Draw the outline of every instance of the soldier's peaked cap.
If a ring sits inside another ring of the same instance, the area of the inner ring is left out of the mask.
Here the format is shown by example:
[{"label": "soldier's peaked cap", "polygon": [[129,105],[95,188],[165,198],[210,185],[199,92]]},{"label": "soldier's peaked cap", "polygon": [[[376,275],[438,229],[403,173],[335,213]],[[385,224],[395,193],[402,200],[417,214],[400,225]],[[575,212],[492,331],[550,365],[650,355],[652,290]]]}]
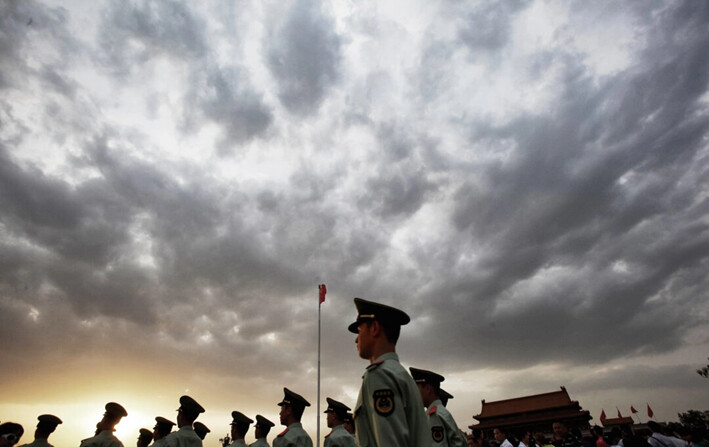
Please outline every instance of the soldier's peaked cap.
[{"label": "soldier's peaked cap", "polygon": [[105,405],[106,414],[118,418],[127,417],[127,411],[119,404],[114,402],[110,402]]},{"label": "soldier's peaked cap", "polygon": [[152,439],[153,433],[153,432],[145,428],[140,428],[139,433],[140,431],[140,437],[151,437]]},{"label": "soldier's peaked cap", "polygon": [[350,408],[344,404],[328,397],[326,398],[328,406],[324,413],[334,412],[338,417],[343,418],[345,417]]},{"label": "soldier's peaked cap", "polygon": [[205,409],[191,397],[186,395],[181,396],[179,401],[180,403],[180,409],[190,411],[197,414],[205,412]]},{"label": "soldier's peaked cap", "polygon": [[62,420],[58,417],[50,414],[44,414],[39,416],[38,415],[38,420],[41,424],[49,426],[55,426],[61,424],[62,424]]},{"label": "soldier's peaked cap", "polygon": [[439,391],[440,397],[443,399],[452,399],[455,397],[449,393],[445,390],[441,388]]},{"label": "soldier's peaked cap", "polygon": [[206,434],[211,432],[211,431],[207,426],[202,423],[198,421],[196,421],[193,426],[194,431],[197,433],[202,433],[206,435]]},{"label": "soldier's peaked cap", "polygon": [[356,321],[349,325],[348,330],[353,333],[358,333],[357,327],[364,321],[371,320],[376,320],[385,325],[407,325],[410,321],[410,317],[402,310],[382,304],[369,301],[359,298],[353,298],[358,314]]},{"label": "soldier's peaked cap", "polygon": [[284,397],[282,401],[278,403],[279,406],[286,405],[293,407],[301,407],[299,408],[309,407],[311,404],[304,398],[296,393],[295,393],[284,387]]},{"label": "soldier's peaked cap", "polygon": [[172,426],[176,425],[175,423],[163,417],[159,416],[155,418],[157,424],[159,425],[163,425],[172,427]]},{"label": "soldier's peaked cap", "polygon": [[257,424],[256,425],[260,427],[267,427],[269,428],[274,426],[275,424],[261,415],[256,415]]},{"label": "soldier's peaked cap", "polygon": [[231,415],[233,420],[231,424],[231,425],[235,425],[239,423],[243,423],[248,425],[252,423],[253,423],[253,421],[242,413],[238,411],[232,411]]},{"label": "soldier's peaked cap", "polygon": [[409,370],[416,383],[424,383],[439,384],[445,380],[443,376],[434,372],[416,368],[410,367]]}]

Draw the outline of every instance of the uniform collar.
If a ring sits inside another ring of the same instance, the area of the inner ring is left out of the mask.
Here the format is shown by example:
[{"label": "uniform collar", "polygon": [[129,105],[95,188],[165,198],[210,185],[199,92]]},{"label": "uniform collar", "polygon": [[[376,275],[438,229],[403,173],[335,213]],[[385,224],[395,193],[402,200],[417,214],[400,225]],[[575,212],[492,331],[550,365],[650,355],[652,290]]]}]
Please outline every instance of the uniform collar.
[{"label": "uniform collar", "polygon": [[382,363],[387,360],[394,360],[398,362],[399,361],[399,357],[397,353],[395,352],[388,352],[381,355],[373,362],[369,365],[378,365]]}]

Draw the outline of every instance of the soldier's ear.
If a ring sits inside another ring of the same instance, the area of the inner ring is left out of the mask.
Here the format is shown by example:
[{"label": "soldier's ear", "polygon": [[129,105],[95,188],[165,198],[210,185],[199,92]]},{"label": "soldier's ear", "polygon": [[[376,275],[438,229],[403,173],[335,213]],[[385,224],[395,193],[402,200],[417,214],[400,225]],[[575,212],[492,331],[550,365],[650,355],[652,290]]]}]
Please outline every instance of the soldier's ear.
[{"label": "soldier's ear", "polygon": [[371,320],[370,324],[371,332],[372,330],[372,335],[376,337],[377,336],[381,333],[383,332],[383,328],[378,320]]}]

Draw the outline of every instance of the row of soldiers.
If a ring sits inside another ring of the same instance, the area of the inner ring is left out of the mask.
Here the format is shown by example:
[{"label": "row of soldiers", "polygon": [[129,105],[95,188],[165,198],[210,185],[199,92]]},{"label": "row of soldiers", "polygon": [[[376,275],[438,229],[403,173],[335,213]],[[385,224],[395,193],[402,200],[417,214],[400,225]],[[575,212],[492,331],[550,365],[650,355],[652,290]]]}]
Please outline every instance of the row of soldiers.
[{"label": "row of soldiers", "polygon": [[[358,336],[355,341],[360,358],[370,360],[363,376],[358,399],[351,417],[349,406],[328,397],[327,421],[332,430],[325,438],[324,447],[436,447],[443,446],[466,447],[467,441],[444,404],[452,396],[441,389],[442,375],[428,370],[412,368],[407,371],[400,363],[396,348],[402,326],[410,323],[410,317],[401,309],[355,297],[357,318],[347,329]],[[154,431],[143,429],[137,447],[202,447],[202,440],[210,430],[195,420],[205,409],[190,396],[181,396],[176,424],[165,418],[157,416]],[[312,447],[312,440],[302,427],[301,419],[305,409],[311,404],[299,394],[284,387],[284,397],[280,403],[280,423],[287,428],[273,439],[273,447]],[[121,405],[111,402],[106,405],[103,419],[98,423],[95,435],[82,441],[80,447],[124,447],[114,435],[115,427],[127,413]],[[235,410],[232,414],[231,443],[224,444],[234,447],[246,446],[244,438],[253,420]],[[274,424],[261,415],[257,415],[255,447],[268,447],[267,436]],[[53,423],[52,432],[61,421],[53,415],[42,415],[38,427]],[[37,441],[26,447],[52,447],[46,443],[47,433],[42,443]],[[17,441],[8,445],[3,444],[4,435],[0,432],[0,447],[12,447]],[[347,422],[353,417],[355,426],[347,430]],[[178,431],[171,431],[177,424]]]}]

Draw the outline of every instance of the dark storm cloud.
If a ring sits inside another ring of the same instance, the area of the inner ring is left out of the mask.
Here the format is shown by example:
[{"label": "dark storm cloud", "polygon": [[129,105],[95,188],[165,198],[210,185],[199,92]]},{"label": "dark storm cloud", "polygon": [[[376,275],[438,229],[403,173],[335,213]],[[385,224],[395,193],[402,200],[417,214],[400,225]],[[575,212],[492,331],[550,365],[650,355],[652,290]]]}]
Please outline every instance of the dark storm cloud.
[{"label": "dark storm cloud", "polygon": [[[263,102],[261,94],[253,90],[246,67],[234,64],[222,65],[216,61],[215,46],[206,35],[204,19],[188,8],[186,4],[177,2],[144,3],[140,2],[133,4],[113,4],[108,10],[99,36],[100,48],[96,56],[120,80],[136,74],[165,54],[184,64],[186,76],[183,80],[188,86],[183,99],[183,112],[182,131],[189,134],[208,122],[212,122],[223,128],[223,136],[217,148],[221,153],[227,154],[233,146],[265,133],[273,119],[271,111]],[[163,98],[153,95],[148,103],[151,110],[155,109]],[[175,74],[180,81],[181,72]],[[241,46],[236,41],[234,47]]]},{"label": "dark storm cloud", "polygon": [[572,382],[574,389],[580,392],[592,392],[596,390],[621,390],[626,391],[630,389],[647,390],[662,388],[675,388],[677,392],[687,392],[697,385],[691,380],[677,380],[678,377],[690,377],[693,372],[693,365],[682,364],[664,366],[642,365],[617,366],[601,373],[595,374],[589,378]]},{"label": "dark storm cloud", "polygon": [[[312,397],[315,380],[318,282],[331,290],[323,307],[323,385],[340,393],[357,388],[366,361],[359,359],[347,324],[354,320],[354,295],[403,307],[412,317],[398,347],[406,364],[445,368],[444,374],[481,369],[589,366],[671,351],[706,320],[708,254],[706,182],[707,95],[707,5],[677,2],[651,15],[637,7],[638,34],[651,27],[645,50],[623,71],[600,78],[575,49],[545,48],[521,62],[527,76],[556,83],[557,100],[539,99],[545,111],[501,113],[495,118],[476,119],[465,99],[471,86],[460,79],[473,68],[460,54],[498,55],[511,44],[514,20],[527,3],[460,8],[459,30],[440,31],[435,17],[419,54],[401,56],[412,64],[403,71],[365,59],[341,61],[341,42],[362,37],[347,27],[362,14],[374,30],[391,22],[359,10],[343,19],[342,35],[334,31],[335,22],[313,3],[295,2],[263,40],[261,67],[241,64],[261,11],[221,10],[219,20],[196,14],[184,3],[112,3],[99,22],[98,46],[69,38],[83,19],[29,2],[3,3],[0,64],[4,90],[22,99],[22,82],[45,89],[30,102],[15,105],[0,95],[0,338],[18,367],[0,372],[5,380],[54,361],[84,370],[88,358],[99,371],[133,368],[136,361],[164,370],[165,381],[178,380],[188,386],[245,387],[253,394],[286,385]],[[153,101],[154,118],[168,105],[182,136],[206,138],[184,155],[114,108],[113,90]],[[684,366],[652,368],[621,366],[606,374],[561,380],[580,390],[623,385],[648,372],[636,386],[651,388],[673,378]],[[520,373],[499,387],[539,393],[530,382],[557,390],[558,380]],[[273,153],[269,138],[293,147],[276,178],[266,178]],[[279,109],[268,103],[276,95],[291,114],[309,116],[311,126],[277,121]],[[56,58],[40,63],[28,56],[34,44],[53,56],[66,51],[72,63]],[[339,73],[360,62],[348,76],[347,95],[336,91]],[[161,81],[151,75],[170,66],[169,105]],[[258,91],[272,81],[253,77],[268,71],[278,83],[274,92]],[[325,100],[336,114],[321,121],[314,116]],[[78,58],[87,81],[66,69]],[[495,106],[475,103],[485,116]],[[364,39],[380,39],[379,32],[365,32]],[[127,360],[119,366],[106,354]]]},{"label": "dark storm cloud", "polygon": [[[706,215],[707,201],[697,199],[697,190],[705,190],[706,169],[695,161],[701,156],[709,125],[709,119],[698,99],[707,90],[709,61],[703,54],[709,38],[705,25],[709,12],[706,5],[684,3],[663,13],[651,44],[642,56],[643,70],[629,69],[596,87],[583,68],[570,56],[564,56],[563,90],[555,114],[549,117],[523,117],[503,126],[476,129],[474,138],[492,147],[498,141],[513,139],[517,145],[508,161],[481,165],[473,182],[466,182],[457,192],[453,221],[461,247],[478,246],[479,263],[469,276],[440,287],[432,298],[444,312],[438,318],[454,318],[459,333],[449,332],[447,337],[470,337],[470,350],[455,350],[457,355],[464,353],[499,364],[522,364],[562,356],[570,362],[598,361],[633,353],[666,351],[678,346],[687,329],[703,323],[700,308],[707,298],[696,287],[709,262],[709,234],[701,216]],[[520,329],[530,336],[519,338]]]},{"label": "dark storm cloud", "polygon": [[284,22],[272,31],[266,46],[268,50],[267,66],[278,83],[279,97],[282,104],[292,113],[308,115],[316,111],[328,90],[337,80],[340,61],[340,39],[333,29],[334,25],[332,19],[324,15],[317,2],[309,0],[296,0],[288,11]]},{"label": "dark storm cloud", "polygon": [[193,72],[190,81],[190,87],[184,99],[185,103],[184,114],[184,131],[188,132],[194,129],[197,124],[209,120],[219,125],[223,130],[223,135],[219,143],[219,149],[222,154],[228,154],[233,146],[265,133],[273,122],[273,114],[270,108],[263,102],[262,96],[251,89],[246,75],[239,69],[235,67],[224,67],[208,66]]},{"label": "dark storm cloud", "polygon": [[370,176],[364,181],[362,194],[357,201],[360,210],[385,218],[393,217],[408,218],[417,212],[429,196],[436,191],[436,186],[428,177],[427,168],[417,155],[420,149],[418,138],[414,135],[408,136],[409,129],[392,124],[382,124],[377,132],[382,151],[377,153],[378,161],[371,164],[377,167],[370,171]]}]

